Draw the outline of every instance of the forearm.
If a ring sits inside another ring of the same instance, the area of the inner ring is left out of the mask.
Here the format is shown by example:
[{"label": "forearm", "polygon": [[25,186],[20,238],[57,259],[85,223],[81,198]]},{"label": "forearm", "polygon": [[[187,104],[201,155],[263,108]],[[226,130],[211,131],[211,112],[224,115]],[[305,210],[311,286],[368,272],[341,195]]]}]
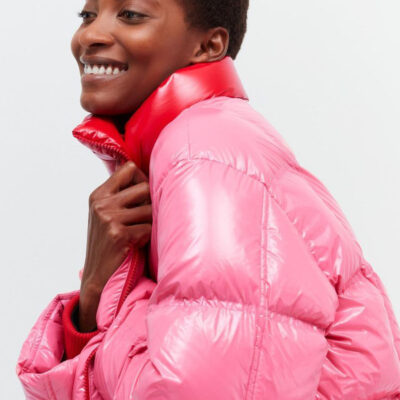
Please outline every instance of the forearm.
[{"label": "forearm", "polygon": [[97,311],[101,295],[101,290],[98,286],[89,284],[82,284],[81,286],[79,302],[78,313],[78,325],[77,327],[80,332],[90,332],[97,328],[96,317]]}]

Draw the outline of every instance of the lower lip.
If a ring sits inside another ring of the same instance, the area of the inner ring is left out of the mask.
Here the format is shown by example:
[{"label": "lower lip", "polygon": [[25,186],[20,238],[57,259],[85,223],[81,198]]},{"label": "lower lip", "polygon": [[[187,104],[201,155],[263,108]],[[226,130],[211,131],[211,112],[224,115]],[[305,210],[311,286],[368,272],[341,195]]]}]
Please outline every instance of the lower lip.
[{"label": "lower lip", "polygon": [[81,82],[84,83],[99,83],[103,82],[112,81],[121,77],[125,75],[127,71],[123,70],[125,71],[120,72],[117,74],[108,74],[110,75],[104,74],[91,74],[93,73],[87,74],[83,73],[81,76]]}]

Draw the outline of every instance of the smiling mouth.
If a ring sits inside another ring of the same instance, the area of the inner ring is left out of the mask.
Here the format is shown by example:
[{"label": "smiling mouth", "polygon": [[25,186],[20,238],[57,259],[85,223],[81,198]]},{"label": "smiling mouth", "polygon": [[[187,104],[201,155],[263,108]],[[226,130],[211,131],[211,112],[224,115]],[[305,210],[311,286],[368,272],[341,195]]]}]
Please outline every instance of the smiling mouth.
[{"label": "smiling mouth", "polygon": [[84,64],[84,70],[83,75],[101,75],[118,75],[124,73],[128,68],[129,67],[125,64],[116,65],[108,64]]}]

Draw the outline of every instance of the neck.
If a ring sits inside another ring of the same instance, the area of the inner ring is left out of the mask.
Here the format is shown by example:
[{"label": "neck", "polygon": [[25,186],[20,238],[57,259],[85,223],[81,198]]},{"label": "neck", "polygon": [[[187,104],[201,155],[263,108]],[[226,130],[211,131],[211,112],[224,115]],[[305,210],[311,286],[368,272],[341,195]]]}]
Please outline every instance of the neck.
[{"label": "neck", "polygon": [[119,133],[123,135],[125,134],[125,126],[127,122],[131,117],[133,113],[127,113],[123,114],[115,115],[111,116],[111,119],[115,125]]}]

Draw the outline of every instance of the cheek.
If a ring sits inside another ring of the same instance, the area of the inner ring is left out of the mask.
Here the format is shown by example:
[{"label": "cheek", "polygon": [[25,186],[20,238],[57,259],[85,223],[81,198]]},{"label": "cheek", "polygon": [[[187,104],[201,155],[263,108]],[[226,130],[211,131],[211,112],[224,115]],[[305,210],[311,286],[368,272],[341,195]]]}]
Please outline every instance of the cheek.
[{"label": "cheek", "polygon": [[184,54],[188,45],[189,36],[185,26],[178,21],[174,21],[165,18],[153,22],[143,26],[130,28],[119,32],[118,36],[120,43],[125,49],[132,61],[141,61],[161,59],[166,60],[176,57],[177,54],[182,55],[182,51]]},{"label": "cheek", "polygon": [[160,44],[160,34],[153,31],[155,30],[150,28],[129,32],[121,36],[121,43],[125,49],[128,55],[131,60],[144,60],[150,58],[155,55],[159,52]]}]

